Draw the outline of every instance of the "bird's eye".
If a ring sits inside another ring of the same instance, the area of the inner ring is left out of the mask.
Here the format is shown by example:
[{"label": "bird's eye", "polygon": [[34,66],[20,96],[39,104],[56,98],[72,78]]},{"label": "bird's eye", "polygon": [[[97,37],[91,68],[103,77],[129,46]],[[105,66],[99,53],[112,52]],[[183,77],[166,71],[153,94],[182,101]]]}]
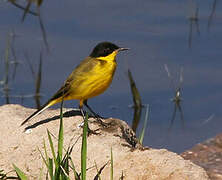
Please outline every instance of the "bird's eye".
[{"label": "bird's eye", "polygon": [[101,54],[106,55],[108,55],[110,52],[110,48],[104,48],[101,52]]},{"label": "bird's eye", "polygon": [[105,48],[104,51],[104,53],[107,53],[111,50],[109,48]]}]

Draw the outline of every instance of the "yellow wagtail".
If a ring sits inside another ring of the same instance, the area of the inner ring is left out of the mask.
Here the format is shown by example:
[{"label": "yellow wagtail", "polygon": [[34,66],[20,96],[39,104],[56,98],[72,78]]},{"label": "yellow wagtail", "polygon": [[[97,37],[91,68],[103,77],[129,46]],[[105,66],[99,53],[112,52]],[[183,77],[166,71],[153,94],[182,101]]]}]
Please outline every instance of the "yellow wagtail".
[{"label": "yellow wagtail", "polygon": [[96,96],[104,92],[108,88],[111,83],[117,66],[116,59],[116,55],[121,51],[128,50],[128,48],[122,48],[112,43],[108,42],[101,42],[94,48],[90,55],[83,60],[74,70],[69,76],[62,87],[38,110],[28,117],[21,125],[23,125],[32,118],[36,116],[49,107],[64,100],[70,100],[74,99],[79,100],[79,107],[82,115],[84,115],[82,109],[84,105],[90,110],[97,119],[99,119],[99,115],[94,112],[87,103],[88,99]]}]

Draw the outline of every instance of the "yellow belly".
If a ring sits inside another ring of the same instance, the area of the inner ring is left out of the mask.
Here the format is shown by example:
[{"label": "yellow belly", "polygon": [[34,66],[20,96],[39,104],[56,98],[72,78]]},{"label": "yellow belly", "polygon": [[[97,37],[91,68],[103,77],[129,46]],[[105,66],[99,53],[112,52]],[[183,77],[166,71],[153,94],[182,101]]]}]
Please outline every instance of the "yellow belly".
[{"label": "yellow belly", "polygon": [[84,80],[81,80],[81,77],[80,79],[81,83],[79,83],[79,86],[76,86],[76,82],[73,83],[72,92],[64,99],[68,100],[72,99],[85,100],[91,98],[100,94],[104,92],[110,85],[112,81],[114,73],[115,73],[116,66],[116,62],[114,61],[112,62],[105,62],[105,64],[99,64],[93,68],[93,70],[85,75]]}]

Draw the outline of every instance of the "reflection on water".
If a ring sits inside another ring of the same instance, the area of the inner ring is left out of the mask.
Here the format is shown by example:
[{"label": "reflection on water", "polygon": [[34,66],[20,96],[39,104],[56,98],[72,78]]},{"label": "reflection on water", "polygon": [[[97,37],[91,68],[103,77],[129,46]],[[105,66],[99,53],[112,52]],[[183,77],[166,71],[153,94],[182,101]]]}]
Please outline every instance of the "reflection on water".
[{"label": "reflection on water", "polygon": [[164,67],[170,80],[170,84],[172,89],[175,94],[174,98],[170,99],[174,102],[174,109],[172,117],[170,124],[169,130],[170,132],[173,126],[174,120],[175,120],[177,111],[179,111],[182,125],[182,128],[184,128],[184,121],[183,110],[181,105],[182,97],[181,99],[181,94],[183,79],[183,68],[180,69],[179,85],[178,83],[177,87],[172,76],[167,65],[168,64],[164,64]]},{"label": "reflection on water", "polygon": [[140,95],[138,90],[136,86],[136,84],[132,76],[132,74],[130,70],[128,68],[128,76],[130,84],[130,87],[133,99],[134,104],[133,106],[134,112],[132,126],[133,131],[136,133],[137,128],[140,121],[142,108],[142,103]]},{"label": "reflection on water", "polygon": [[190,6],[191,10],[191,14],[189,18],[190,25],[189,30],[189,32],[188,45],[190,49],[192,46],[193,30],[194,27],[196,29],[196,33],[199,35],[200,35],[199,22],[199,6],[197,2],[191,1],[191,5]]},{"label": "reflection on water", "polygon": [[39,60],[38,71],[36,74],[35,69],[33,65],[30,61],[28,53],[27,52],[23,55],[25,55],[25,59],[28,65],[32,75],[34,83],[35,91],[36,92],[32,95],[27,96],[26,94],[26,97],[29,97],[34,98],[36,104],[36,108],[39,109],[40,109],[41,105],[40,100],[41,96],[40,91],[41,87],[42,73],[42,52],[40,52]]},{"label": "reflection on water", "polygon": [[[1,90],[3,94],[2,98],[5,98],[5,104],[10,104],[10,99],[19,99],[22,101],[19,103],[23,104],[24,97],[25,98],[32,98],[34,99],[36,104],[36,108],[39,109],[41,105],[40,100],[41,96],[40,91],[41,86],[42,68],[42,54],[40,51],[39,65],[38,69],[38,73],[36,73],[33,66],[30,61],[27,53],[25,53],[25,58],[30,69],[32,74],[33,79],[35,83],[35,93],[33,94],[20,95],[10,94],[11,89],[9,87],[9,80],[10,78],[13,82],[14,81],[16,76],[17,68],[20,63],[17,59],[17,56],[15,52],[15,48],[14,43],[17,36],[13,31],[12,31],[8,33],[4,59],[4,76],[3,80],[0,81],[0,85],[2,86]],[[13,70],[9,71],[11,67]]]},{"label": "reflection on water", "polygon": [[[191,5],[186,1],[151,1],[147,0],[135,1],[124,0],[120,1],[63,1],[55,0],[54,2],[44,1],[40,8],[42,16],[25,15],[25,21],[21,25],[21,19],[24,15],[24,11],[39,14],[34,4],[27,9],[27,1],[22,4],[18,1],[12,1],[23,7],[23,10],[16,8],[9,3],[1,3],[1,11],[5,15],[0,17],[0,34],[1,38],[0,51],[2,59],[0,63],[0,79],[1,95],[0,104],[11,103],[18,103],[31,107],[39,106],[39,101],[33,101],[34,97],[41,92],[45,94],[41,99],[43,103],[51,96],[77,64],[91,51],[91,47],[104,40],[113,42],[131,48],[130,52],[125,56],[119,55],[117,59],[118,67],[112,85],[104,95],[94,98],[90,102],[102,116],[116,117],[126,121],[130,124],[134,124],[132,121],[134,114],[144,119],[144,109],[134,113],[128,106],[132,99],[127,77],[124,71],[124,60],[128,60],[130,69],[136,82],[136,86],[140,91],[143,103],[150,105],[149,121],[148,126],[149,131],[145,133],[144,145],[169,149],[180,152],[205,139],[213,136],[221,131],[221,119],[222,79],[221,46],[222,36],[221,32],[222,26],[220,22],[222,14],[217,10],[222,8],[222,2],[215,0],[198,1],[192,0]],[[176,115],[172,115],[172,102],[168,100],[174,95],[174,99],[182,99],[178,95],[179,89],[170,90],[168,79],[163,68],[164,64],[169,65],[171,72],[183,66],[185,79],[182,91],[184,100],[181,108],[180,101],[174,101],[175,111],[183,112],[186,120],[185,130],[181,130],[181,122],[175,121],[168,139],[165,138],[169,128],[169,119],[177,119]],[[33,67],[35,76],[29,75],[30,67],[26,55],[27,51],[30,63]],[[73,101],[65,103],[66,107],[77,107],[77,103]],[[134,129],[141,129],[143,125],[135,123]],[[10,41],[8,41],[9,31],[16,36],[10,36]],[[44,57],[40,63],[40,52]],[[111,106],[116,107],[115,109],[107,108]],[[7,48],[8,50],[8,59],[6,56]],[[50,52],[46,49],[50,46]]]},{"label": "reflection on water", "polygon": [[[43,22],[43,20],[40,12],[40,8],[43,2],[43,0],[35,0],[19,1],[18,2],[15,0],[8,0],[9,4],[10,3],[19,9],[23,11],[22,20],[22,22],[24,22],[27,15],[28,14],[30,14],[38,17],[39,23],[43,38],[44,43],[48,52],[49,52],[49,46],[45,29]],[[30,10],[30,9],[32,5],[35,6],[36,12]]]},{"label": "reflection on water", "polygon": [[9,0],[8,2],[15,6],[15,7],[20,9],[24,11],[23,18],[22,16],[22,20],[23,22],[27,13],[30,13],[31,15],[38,16],[38,14],[37,13],[30,10],[31,1],[28,1],[27,6],[25,7],[22,5],[21,5],[15,1],[13,0]]},{"label": "reflection on water", "polygon": [[6,46],[5,50],[4,63],[4,67],[5,71],[4,75],[4,79],[1,81],[3,86],[2,91],[4,93],[5,97],[5,103],[7,104],[11,103],[9,101],[9,94],[10,90],[9,85],[9,62],[10,64],[9,60],[10,62],[9,55],[10,50],[11,38],[10,33],[8,33],[7,38]]},{"label": "reflection on water", "polygon": [[207,25],[208,29],[208,33],[209,32],[212,24],[213,19],[215,15],[217,3],[217,0],[213,0],[211,13],[210,14],[208,20],[208,27]]}]

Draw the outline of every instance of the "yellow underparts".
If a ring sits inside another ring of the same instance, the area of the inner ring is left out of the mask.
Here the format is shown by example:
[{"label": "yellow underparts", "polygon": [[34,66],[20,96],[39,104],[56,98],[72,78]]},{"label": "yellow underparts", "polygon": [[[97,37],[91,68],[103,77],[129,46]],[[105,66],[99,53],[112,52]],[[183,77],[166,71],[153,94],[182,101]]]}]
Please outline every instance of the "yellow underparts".
[{"label": "yellow underparts", "polygon": [[112,81],[116,68],[116,63],[115,59],[118,52],[116,51],[114,51],[114,52],[107,56],[103,57],[98,57],[97,59],[105,61],[107,63],[101,63],[94,67],[93,72],[90,77],[87,83],[86,81],[86,84],[88,84],[87,89],[86,87],[83,91],[85,92],[84,99],[88,99],[103,93],[110,85]]},{"label": "yellow underparts", "polygon": [[[115,71],[116,67],[116,63],[115,58],[118,52],[119,51],[115,51],[109,55],[105,57],[99,57],[96,59],[106,61],[103,63],[99,63],[92,68],[89,72],[87,72],[79,78],[81,84],[75,87],[71,86],[71,93],[67,96],[64,97],[64,100],[68,100],[77,99],[80,101],[78,106],[82,107],[83,105],[84,100],[91,98],[103,93],[110,85],[112,81]],[[50,106],[62,101],[62,97],[49,102]],[[78,82],[74,82],[73,86],[74,85],[78,84]]]},{"label": "yellow underparts", "polygon": [[83,101],[101,94],[109,87],[112,81],[115,71],[116,67],[116,63],[115,59],[118,52],[116,51],[114,51],[114,52],[107,56],[103,57],[98,57],[97,59],[105,61],[107,63],[102,63],[95,66],[90,74],[88,80],[83,83],[81,89],[80,87],[81,94],[79,98],[81,107],[83,105]]},{"label": "yellow underparts", "polygon": [[119,51],[112,51],[114,52],[109,55],[104,57],[98,57],[97,59],[108,61],[114,61],[116,56],[118,52]]}]

